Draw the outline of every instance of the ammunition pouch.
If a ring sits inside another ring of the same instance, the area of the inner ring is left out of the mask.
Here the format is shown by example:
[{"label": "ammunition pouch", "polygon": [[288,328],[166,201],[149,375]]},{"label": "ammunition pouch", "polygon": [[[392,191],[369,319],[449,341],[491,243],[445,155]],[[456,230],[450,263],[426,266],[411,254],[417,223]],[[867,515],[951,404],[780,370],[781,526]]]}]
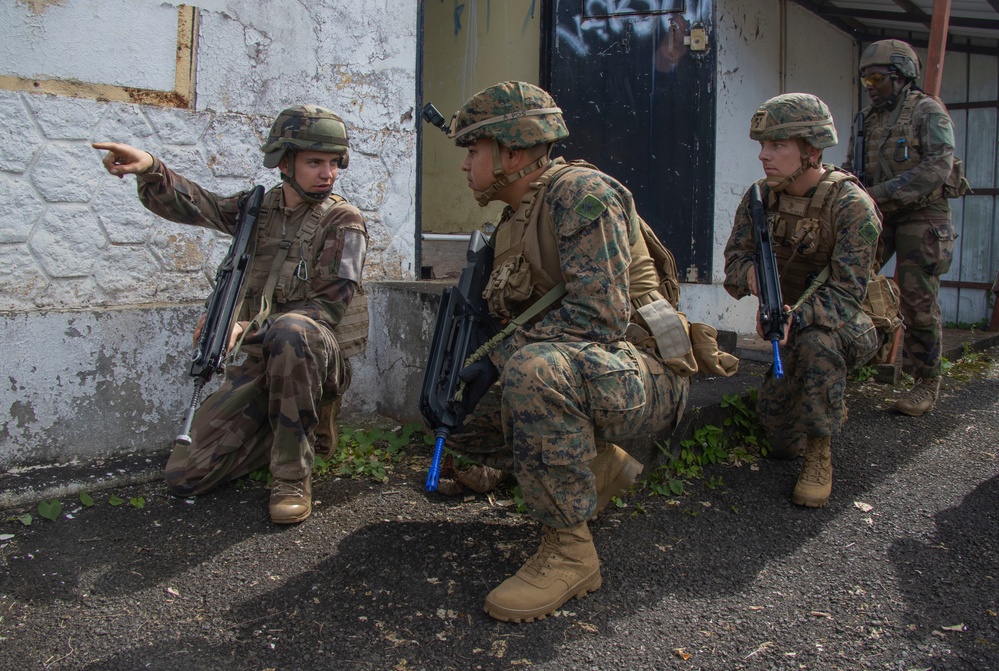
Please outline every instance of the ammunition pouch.
[{"label": "ammunition pouch", "polygon": [[943,186],[943,197],[948,199],[959,198],[972,191],[968,180],[965,175],[962,160],[954,157],[952,170]]},{"label": "ammunition pouch", "polygon": [[517,305],[530,297],[534,288],[530,263],[526,259],[522,253],[506,257],[493,269],[482,295],[488,306],[491,314],[507,319],[513,316],[518,312]]}]

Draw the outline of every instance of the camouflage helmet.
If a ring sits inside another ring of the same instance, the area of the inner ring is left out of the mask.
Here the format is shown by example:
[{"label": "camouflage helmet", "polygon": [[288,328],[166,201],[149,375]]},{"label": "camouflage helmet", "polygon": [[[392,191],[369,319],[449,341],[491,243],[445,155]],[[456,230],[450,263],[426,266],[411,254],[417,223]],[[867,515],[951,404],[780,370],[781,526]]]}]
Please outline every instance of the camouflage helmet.
[{"label": "camouflage helmet", "polygon": [[550,144],[566,138],[569,134],[564,122],[561,109],[557,107],[552,97],[543,89],[525,82],[508,81],[487,88],[468,99],[452,118],[449,133],[459,147],[466,147],[483,138],[491,138],[509,149],[524,149],[543,144]]},{"label": "camouflage helmet", "polygon": [[877,65],[882,65],[890,67],[907,79],[914,80],[920,75],[920,61],[913,48],[906,42],[895,39],[887,39],[874,42],[864,49],[861,55],[859,66],[861,71],[870,66]]},{"label": "camouflage helmet", "polygon": [[282,111],[275,120],[269,132],[267,140],[261,148],[265,155],[263,163],[266,168],[274,168],[278,166],[286,151],[308,150],[333,153],[339,156],[338,166],[346,169],[349,159],[349,145],[346,125],[339,116],[327,109],[312,105],[296,105]]},{"label": "camouflage helmet", "polygon": [[791,93],[780,95],[770,99],[762,104],[752,118],[749,137],[758,141],[774,141],[800,138],[813,147],[820,149],[834,146],[838,140],[831,112],[825,103],[814,95],[802,93]]}]

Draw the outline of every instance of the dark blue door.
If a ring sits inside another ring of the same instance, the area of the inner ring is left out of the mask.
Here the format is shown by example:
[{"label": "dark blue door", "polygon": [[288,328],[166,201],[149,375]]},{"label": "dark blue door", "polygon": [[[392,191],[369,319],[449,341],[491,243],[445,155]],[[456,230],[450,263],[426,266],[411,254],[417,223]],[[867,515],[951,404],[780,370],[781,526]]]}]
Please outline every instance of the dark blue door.
[{"label": "dark blue door", "polygon": [[634,193],[640,213],[675,255],[681,281],[710,283],[713,247],[715,112],[715,66],[712,0],[554,0],[544,3],[542,82],[563,110],[571,136],[555,151],[568,159],[583,158],[622,181]]}]

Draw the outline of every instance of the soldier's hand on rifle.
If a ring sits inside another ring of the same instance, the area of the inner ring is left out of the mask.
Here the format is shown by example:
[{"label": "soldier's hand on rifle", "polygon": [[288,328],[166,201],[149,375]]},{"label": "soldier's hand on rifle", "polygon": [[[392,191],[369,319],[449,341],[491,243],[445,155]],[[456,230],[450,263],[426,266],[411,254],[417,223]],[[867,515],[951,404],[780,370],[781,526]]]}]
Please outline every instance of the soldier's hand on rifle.
[{"label": "soldier's hand on rifle", "polygon": [[126,144],[107,142],[92,143],[93,148],[108,151],[102,160],[105,169],[111,174],[122,178],[127,174],[137,174],[145,172],[153,166],[153,158],[149,153]]},{"label": "soldier's hand on rifle", "polygon": [[207,314],[202,314],[198,321],[194,330],[192,340],[194,349],[197,349],[198,342],[205,324],[207,316]]},{"label": "soldier's hand on rifle", "polygon": [[750,266],[747,276],[747,282],[749,289],[750,293],[754,296],[758,296],[758,292],[756,274],[754,268]]},{"label": "soldier's hand on rifle", "polygon": [[[787,320],[783,326],[783,338],[777,343],[781,346],[784,346],[788,340],[790,331],[793,321],[793,317],[790,313],[790,306],[785,305],[783,306],[784,312],[787,316]],[[761,339],[767,340],[759,315],[757,313],[757,326],[756,324],[757,333]]]},{"label": "soldier's hand on rifle", "polygon": [[227,349],[227,352],[233,349],[248,326],[250,322],[234,322],[233,327],[231,332]]},{"label": "soldier's hand on rifle", "polygon": [[458,374],[459,378],[465,382],[462,399],[459,403],[462,410],[467,414],[473,410],[499,376],[497,369],[487,357],[483,358],[463,368]]},{"label": "soldier's hand on rifle", "polygon": [[[234,322],[230,334],[227,351],[231,351],[245,330],[249,322]],[[207,315],[203,314],[197,323],[192,338],[194,348],[197,348],[199,339],[205,324]]]}]

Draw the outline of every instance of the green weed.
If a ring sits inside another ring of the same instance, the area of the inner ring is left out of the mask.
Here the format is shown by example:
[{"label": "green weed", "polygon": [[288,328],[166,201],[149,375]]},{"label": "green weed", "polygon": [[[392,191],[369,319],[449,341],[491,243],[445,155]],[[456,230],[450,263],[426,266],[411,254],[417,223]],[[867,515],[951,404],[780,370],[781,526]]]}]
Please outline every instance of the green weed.
[{"label": "green weed", "polygon": [[62,510],[61,502],[57,499],[53,499],[49,501],[43,500],[38,503],[38,512],[42,517],[51,521],[55,521],[59,516]]},{"label": "green weed", "polygon": [[671,496],[682,496],[691,482],[700,481],[709,489],[724,487],[724,482],[720,475],[705,476],[705,468],[722,463],[736,464],[754,461],[758,455],[765,455],[770,447],[755,409],[756,405],[757,391],[753,388],[746,399],[736,393],[724,394],[721,406],[729,411],[722,428],[714,425],[704,425],[695,429],[692,437],[682,440],[677,455],[662,445],[657,445],[663,457],[663,464],[656,468],[643,483],[650,495]]},{"label": "green weed", "polygon": [[850,378],[852,381],[861,382],[869,380],[875,377],[877,370],[876,366],[865,365],[854,371]]},{"label": "green weed", "polygon": [[414,436],[421,428],[420,424],[413,423],[395,430],[375,429],[341,429],[337,449],[328,460],[317,456],[314,471],[320,475],[330,474],[341,477],[354,478],[370,478],[379,482],[386,482],[395,464],[399,462],[405,454],[404,449],[412,441]]}]

